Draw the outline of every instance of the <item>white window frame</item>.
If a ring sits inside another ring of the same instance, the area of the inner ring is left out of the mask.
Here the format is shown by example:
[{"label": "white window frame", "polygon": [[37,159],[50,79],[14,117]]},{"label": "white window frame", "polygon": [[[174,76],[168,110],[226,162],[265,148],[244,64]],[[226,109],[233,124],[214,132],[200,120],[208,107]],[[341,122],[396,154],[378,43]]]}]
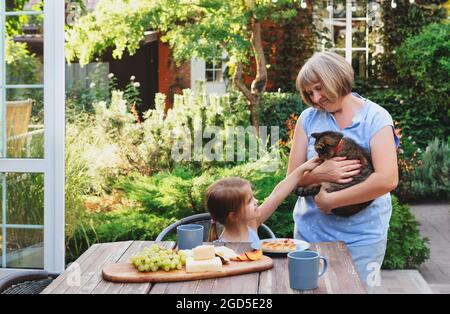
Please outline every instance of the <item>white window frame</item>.
[{"label": "white window frame", "polygon": [[[215,57],[211,57],[210,59],[212,62],[212,68],[208,68],[208,60],[205,61],[205,74],[206,82],[211,83],[219,83],[223,81],[223,73],[224,65],[223,58]],[[213,80],[209,81],[207,79],[207,72],[212,72],[213,76]],[[219,72],[220,70],[222,77],[221,76],[219,80],[217,80],[217,72]]]},{"label": "white window frame", "polygon": [[[0,88],[2,96],[2,114],[5,118],[6,108],[6,88],[44,88],[44,159],[24,159],[0,158],[0,173],[42,173],[44,177],[44,269],[53,272],[62,272],[65,267],[64,200],[64,188],[65,184],[64,173],[65,85],[64,29],[65,23],[65,1],[44,0],[44,85],[6,85],[5,54],[5,24],[7,15],[28,15],[43,14],[34,11],[6,12],[5,0],[0,2],[0,75]],[[24,225],[8,225],[6,219],[6,192],[3,188],[2,220],[3,241],[6,241],[6,227],[18,227],[26,229],[42,228],[42,226]],[[2,142],[6,143],[6,132],[2,131]],[[6,261],[5,254],[3,254],[3,268]],[[7,247],[4,242],[2,248]]]},{"label": "white window frame", "polygon": [[[367,78],[368,74],[369,45],[368,40],[369,36],[368,13],[368,8],[369,2],[368,0],[365,8],[366,16],[364,17],[353,17],[352,6],[352,0],[346,0],[346,10],[345,21],[346,25],[345,32],[345,48],[331,48],[330,51],[345,51],[345,57],[348,63],[352,64],[352,57],[353,52],[360,51],[365,51],[366,56],[365,58],[366,68],[365,75]],[[353,36],[352,29],[352,21],[366,21],[365,43],[365,47],[357,47],[353,48],[352,41]],[[333,9],[332,11],[328,11],[329,17],[325,20],[329,23],[325,23],[330,26],[330,33],[333,37],[333,25],[332,23],[336,18],[333,17]],[[333,5],[333,0],[329,2]]]}]

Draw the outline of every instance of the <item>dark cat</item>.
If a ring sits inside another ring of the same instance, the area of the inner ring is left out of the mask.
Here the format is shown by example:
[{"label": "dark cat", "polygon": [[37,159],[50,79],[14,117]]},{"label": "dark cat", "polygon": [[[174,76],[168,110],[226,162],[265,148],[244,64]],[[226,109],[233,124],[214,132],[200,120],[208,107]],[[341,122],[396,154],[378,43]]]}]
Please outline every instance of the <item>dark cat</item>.
[{"label": "dark cat", "polygon": [[[336,183],[330,183],[326,182],[322,184],[327,192],[335,192],[357,184],[363,181],[372,174],[374,170],[370,156],[365,150],[351,139],[349,138],[344,138],[342,133],[330,131],[319,133],[314,133],[310,135],[316,139],[314,147],[317,152],[319,157],[323,160],[327,160],[336,157],[346,156],[348,160],[360,159],[361,163],[360,173],[352,177],[354,179],[349,183],[344,184]],[[338,216],[347,217],[351,216],[359,212],[368,206],[373,201],[368,201],[368,202],[341,207],[333,209],[332,213]],[[309,196],[318,194],[321,188],[319,185],[318,187],[308,188],[301,187],[297,189],[297,194],[300,196]]]}]

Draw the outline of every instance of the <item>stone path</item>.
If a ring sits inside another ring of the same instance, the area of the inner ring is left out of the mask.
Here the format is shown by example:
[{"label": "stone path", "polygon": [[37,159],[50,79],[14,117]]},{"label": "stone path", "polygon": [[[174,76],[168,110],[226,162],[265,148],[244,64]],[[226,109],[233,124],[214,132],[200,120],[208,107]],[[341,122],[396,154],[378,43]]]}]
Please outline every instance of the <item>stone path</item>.
[{"label": "stone path", "polygon": [[381,287],[375,287],[374,292],[376,294],[433,294],[434,292],[428,284],[420,273],[416,270],[382,270],[381,275]]},{"label": "stone path", "polygon": [[450,205],[447,203],[428,203],[426,204],[419,204],[411,205],[411,210],[420,224],[420,231],[422,236],[429,238],[430,258],[420,267],[420,272],[434,293],[450,293]]}]

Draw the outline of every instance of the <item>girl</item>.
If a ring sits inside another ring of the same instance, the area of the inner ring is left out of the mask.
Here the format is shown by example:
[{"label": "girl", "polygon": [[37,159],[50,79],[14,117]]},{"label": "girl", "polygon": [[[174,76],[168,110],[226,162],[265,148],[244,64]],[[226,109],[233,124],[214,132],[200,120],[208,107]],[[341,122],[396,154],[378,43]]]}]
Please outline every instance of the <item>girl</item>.
[{"label": "girl", "polygon": [[[269,218],[279,205],[293,190],[297,185],[301,177],[306,171],[310,171],[316,167],[319,163],[319,158],[313,158],[296,169],[286,178],[278,184],[264,203],[260,206],[257,205],[257,201],[254,197],[250,183],[246,180],[236,177],[232,177],[219,180],[207,188],[205,200],[206,207],[210,213],[213,220],[210,230],[209,241],[230,242],[254,242],[259,240],[256,230],[263,222]],[[216,221],[225,227],[223,232],[218,238]]]}]

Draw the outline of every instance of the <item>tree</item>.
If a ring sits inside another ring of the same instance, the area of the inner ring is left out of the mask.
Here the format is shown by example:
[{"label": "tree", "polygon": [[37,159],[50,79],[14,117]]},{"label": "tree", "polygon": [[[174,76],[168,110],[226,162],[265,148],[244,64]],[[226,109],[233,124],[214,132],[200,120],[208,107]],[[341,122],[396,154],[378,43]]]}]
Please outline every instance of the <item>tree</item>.
[{"label": "tree", "polygon": [[[104,52],[108,47],[114,46],[113,57],[120,58],[126,48],[131,55],[137,50],[146,30],[159,30],[162,35],[161,40],[170,44],[174,58],[177,64],[195,57],[205,59],[215,56],[220,56],[224,50],[229,58],[229,65],[235,85],[246,97],[251,115],[251,123],[258,129],[258,109],[261,97],[267,86],[267,66],[261,38],[261,24],[268,20],[278,22],[289,20],[296,16],[301,0],[152,0],[102,0],[95,11],[80,18],[73,28],[67,30],[67,42],[66,46],[67,58],[69,62],[78,58],[81,64],[87,64],[96,54]],[[244,84],[242,76],[245,63],[249,64],[252,57],[255,59],[256,75],[249,88]]]}]

